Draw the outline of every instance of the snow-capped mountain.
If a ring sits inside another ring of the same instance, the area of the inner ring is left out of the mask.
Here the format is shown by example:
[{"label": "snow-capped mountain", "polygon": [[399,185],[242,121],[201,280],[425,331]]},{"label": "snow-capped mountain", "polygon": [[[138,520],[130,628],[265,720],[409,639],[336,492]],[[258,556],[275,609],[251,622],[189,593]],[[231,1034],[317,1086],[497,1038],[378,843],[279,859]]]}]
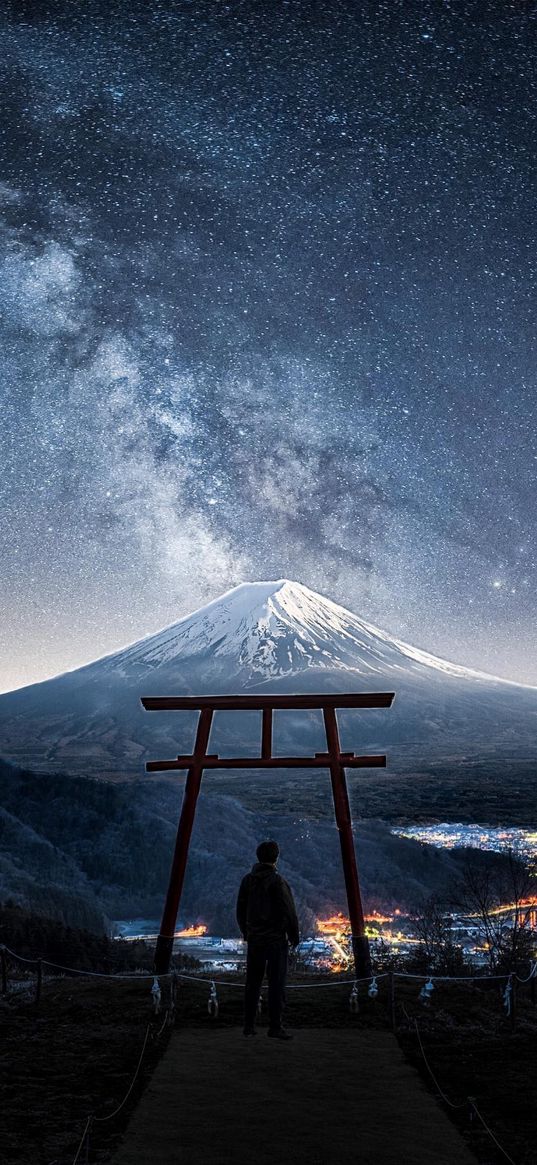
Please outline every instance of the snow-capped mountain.
[{"label": "snow-capped mountain", "polygon": [[431,669],[463,679],[478,678],[491,682],[492,677],[445,661],[395,639],[328,599],[297,583],[282,578],[275,582],[258,582],[241,585],[159,633],[150,636],[100,662],[114,672],[127,675],[132,669],[154,670],[187,659],[211,656],[213,660],[226,660],[226,666],[259,681],[285,676],[311,668],[334,668],[357,671],[365,677],[400,671],[421,674]]},{"label": "snow-capped mountain", "polygon": [[[432,762],[440,756],[523,746],[527,753],[537,725],[537,691],[447,662],[393,638],[328,599],[293,581],[245,583],[163,630],[77,670],[0,697],[0,755],[43,771],[60,770],[111,777],[141,775],[146,758],[172,756],[191,747],[192,717],[142,712],[140,696],[251,691],[396,691],[392,710],[342,715],[341,719],[355,734],[351,744],[390,750],[390,760],[396,764],[425,752]],[[234,717],[221,715],[212,749],[223,753],[232,740],[232,755],[255,742],[259,727],[246,717]],[[281,734],[286,744],[306,751],[324,747],[315,716],[284,714],[281,719]]]}]

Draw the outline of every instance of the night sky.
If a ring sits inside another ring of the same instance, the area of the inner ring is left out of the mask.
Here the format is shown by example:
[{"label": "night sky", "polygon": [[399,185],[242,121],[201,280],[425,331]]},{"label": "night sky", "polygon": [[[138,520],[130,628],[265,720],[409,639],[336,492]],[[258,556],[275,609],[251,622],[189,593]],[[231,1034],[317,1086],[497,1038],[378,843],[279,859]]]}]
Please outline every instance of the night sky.
[{"label": "night sky", "polygon": [[0,321],[3,347],[0,530],[2,627],[0,689],[9,689],[75,666],[167,624],[241,581],[285,576],[311,586],[402,638],[462,663],[537,684],[535,563],[537,327],[537,3],[486,0],[289,3],[14,2],[0,5],[2,116]]}]

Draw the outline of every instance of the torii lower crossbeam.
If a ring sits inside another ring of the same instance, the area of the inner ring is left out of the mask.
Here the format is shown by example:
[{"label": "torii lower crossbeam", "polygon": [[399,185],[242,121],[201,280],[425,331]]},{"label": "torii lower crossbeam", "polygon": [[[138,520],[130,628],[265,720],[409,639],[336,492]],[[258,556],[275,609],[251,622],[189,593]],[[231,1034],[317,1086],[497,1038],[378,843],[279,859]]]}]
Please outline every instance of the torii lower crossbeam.
[{"label": "torii lower crossbeam", "polygon": [[[171,960],[174,937],[197,802],[204,768],[328,768],[330,772],[336,821],[339,834],[352,936],[353,954],[357,978],[370,976],[371,969],[352,830],[352,821],[344,768],[383,767],[387,761],[384,755],[357,756],[353,753],[341,751],[336,712],[336,708],[373,708],[390,707],[395,693],[339,694],[341,695],[158,697],[141,698],[144,709],[151,711],[199,711],[199,717],[193,753],[173,760],[150,761],[145,765],[148,772],[187,769],[187,776],[167,895],[155,953],[155,969],[158,975],[167,973]],[[317,709],[322,710],[327,742],[327,752],[308,757],[296,756],[272,756],[273,713],[275,709]],[[216,710],[262,710],[261,756],[222,758],[207,752],[213,717]]]}]

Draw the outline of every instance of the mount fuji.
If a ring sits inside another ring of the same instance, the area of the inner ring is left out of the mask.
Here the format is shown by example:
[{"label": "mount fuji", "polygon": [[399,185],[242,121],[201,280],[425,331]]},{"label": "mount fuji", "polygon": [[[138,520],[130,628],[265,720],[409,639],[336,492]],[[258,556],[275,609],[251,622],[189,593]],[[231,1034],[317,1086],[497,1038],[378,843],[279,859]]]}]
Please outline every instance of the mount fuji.
[{"label": "mount fuji", "polygon": [[[140,696],[238,693],[396,691],[393,709],[340,713],[343,746],[390,751],[390,763],[407,767],[426,753],[431,765],[451,755],[529,754],[537,726],[537,690],[445,661],[394,638],[299,583],[282,580],[243,584],[161,631],[90,664],[41,683],[0,696],[0,755],[41,772],[60,771],[115,779],[143,775],[145,760],[190,750],[195,719],[189,714],[143,713]],[[259,727],[255,713],[217,715],[210,748],[229,755],[257,746]],[[275,749],[292,747],[305,753],[325,746],[316,714],[285,712],[276,717]]]}]

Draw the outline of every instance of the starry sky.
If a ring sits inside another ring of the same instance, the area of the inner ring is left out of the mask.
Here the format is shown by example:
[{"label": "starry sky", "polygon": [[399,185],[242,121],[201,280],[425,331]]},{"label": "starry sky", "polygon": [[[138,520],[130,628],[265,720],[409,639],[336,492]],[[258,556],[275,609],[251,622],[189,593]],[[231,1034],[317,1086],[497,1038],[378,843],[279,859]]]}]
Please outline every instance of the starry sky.
[{"label": "starry sky", "polygon": [[462,663],[537,685],[535,562],[536,540],[537,4],[528,0],[435,0],[208,2],[14,0],[1,6],[0,328],[2,335],[2,419],[0,429],[1,691],[72,668],[171,622],[241,581],[286,576],[318,590],[401,638]]}]

